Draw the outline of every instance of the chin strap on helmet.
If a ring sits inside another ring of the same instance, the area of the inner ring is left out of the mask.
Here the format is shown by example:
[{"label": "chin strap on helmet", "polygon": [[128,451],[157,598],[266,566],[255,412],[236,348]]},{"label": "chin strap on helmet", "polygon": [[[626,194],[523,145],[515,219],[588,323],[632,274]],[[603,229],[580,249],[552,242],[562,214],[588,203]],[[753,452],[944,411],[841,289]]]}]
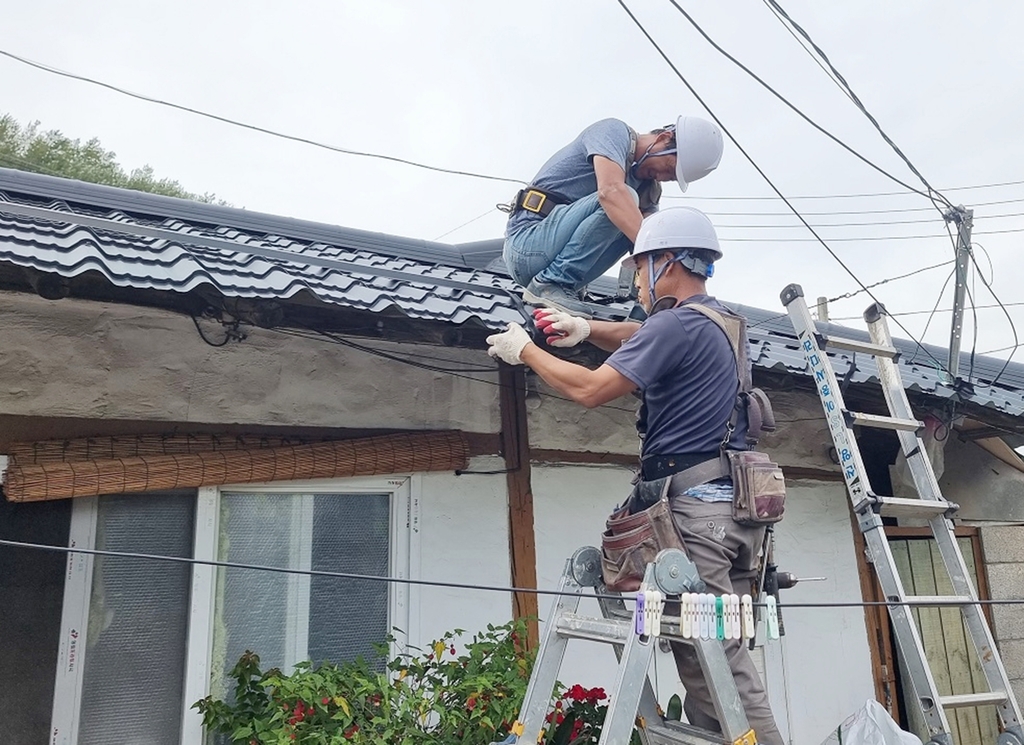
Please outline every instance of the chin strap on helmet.
[{"label": "chin strap on helmet", "polygon": [[650,305],[653,313],[655,308],[659,303],[655,295],[655,286],[657,282],[664,274],[672,263],[679,263],[692,273],[707,278],[713,277],[715,264],[697,256],[693,252],[684,249],[674,253],[673,257],[656,270],[654,258],[647,263],[648,271],[648,290]]},{"label": "chin strap on helmet", "polygon": [[[631,166],[630,171],[631,175],[636,178],[636,171],[648,158],[653,157],[676,155],[678,151],[677,147],[673,147],[654,153],[650,152],[656,143],[652,143],[647,148],[641,157]],[[663,128],[663,131],[672,132],[674,138],[676,133],[676,124],[670,124]]]}]

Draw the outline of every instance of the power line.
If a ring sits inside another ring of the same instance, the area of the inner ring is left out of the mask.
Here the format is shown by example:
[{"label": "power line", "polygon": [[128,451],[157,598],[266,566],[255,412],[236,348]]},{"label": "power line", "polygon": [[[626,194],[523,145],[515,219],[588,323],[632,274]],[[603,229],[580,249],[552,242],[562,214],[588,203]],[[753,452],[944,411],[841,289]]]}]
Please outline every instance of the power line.
[{"label": "power line", "polygon": [[[623,0],[617,0],[618,3],[659,54],[721,129],[770,187],[834,259],[860,287],[865,289],[875,302],[880,302],[866,288],[864,284],[849,267],[806,220],[791,202],[787,199],[773,182],[714,113],[707,104],[630,9]],[[936,364],[945,371],[945,367],[929,352],[923,346],[898,320],[894,319],[898,325],[917,346],[933,359]]]},{"label": "power line", "polygon": [[918,269],[904,274],[886,278],[876,282],[862,289],[846,293],[827,300],[827,302],[835,302],[839,300],[851,298],[872,288],[897,280],[911,277],[933,269],[950,265],[955,260],[949,260],[944,262],[924,267]]},{"label": "power line", "polygon": [[433,241],[438,241],[459,230],[482,219],[495,211],[494,207],[481,214],[449,230],[434,238]]},{"label": "power line", "polygon": [[[0,539],[0,546],[50,552],[184,564],[190,566],[208,566],[217,568],[259,571],[316,577],[455,589],[554,596],[576,596],[580,594],[576,591],[467,583],[351,573],[203,559],[189,557],[64,546]],[[920,605],[913,601],[888,601],[867,601],[778,603],[778,607],[793,608],[854,608]],[[1024,599],[979,599],[961,604],[986,605],[1024,605]],[[630,594],[596,593],[585,597],[623,601],[635,599]],[[753,602],[756,607],[765,607],[765,603]]]},{"label": "power line", "polygon": [[[866,227],[919,224],[932,224],[936,220],[930,219],[920,219],[843,223],[829,223],[821,224],[818,226],[824,228],[845,227]],[[716,223],[716,229],[726,229],[730,228],[743,229],[798,229],[803,227],[797,224],[735,224],[735,225]],[[985,215],[985,219],[995,219],[1017,217],[1024,217],[1024,212]],[[810,214],[805,211],[805,215]]]},{"label": "power line", "polygon": [[[803,211],[804,215],[822,216],[845,215],[886,214],[910,213],[919,212],[932,212],[934,207],[918,208],[896,208],[857,210],[815,211]],[[705,212],[710,216],[789,216],[792,212],[778,211],[745,211],[741,212],[725,211]],[[1024,202],[1024,198],[1001,200],[976,203],[972,207],[990,206],[1006,204],[1015,204]],[[664,199],[693,199],[698,197],[670,195],[663,195]]]},{"label": "power line", "polygon": [[[948,236],[941,234],[918,234],[912,235],[863,236],[859,237],[832,237],[827,240],[833,242],[885,241],[896,240],[912,240],[946,238]],[[722,236],[721,240],[732,242],[808,242],[817,243],[822,241],[815,232],[815,238],[750,238]],[[1007,229],[986,231],[977,231],[976,235],[986,235],[1009,234],[1024,232],[1024,228]],[[832,226],[817,226],[822,229]],[[798,226],[792,226],[795,230]]]},{"label": "power line", "polygon": [[674,0],[669,1],[713,48],[746,73],[809,124],[834,142],[870,167],[906,189],[929,199],[928,194],[908,184],[876,164],[858,152],[813,120],[801,110],[750,69],[713,40],[693,18],[693,17]]},{"label": "power line", "polygon": [[[891,191],[889,192],[878,192],[820,195],[803,195],[787,197],[791,200],[840,199],[865,198],[889,196],[910,196],[906,191]],[[778,196],[726,196],[686,195],[685,199],[706,200],[712,200],[773,201],[777,200]],[[960,186],[943,188],[943,192],[959,191],[1012,186],[1024,185],[1024,180]],[[672,195],[671,198],[684,198]]]},{"label": "power line", "polygon": [[797,42],[808,55],[825,73],[828,78],[852,101],[853,99],[849,92],[843,88],[842,84],[838,81],[832,73],[813,53],[806,44],[784,20],[780,14],[765,0],[764,4],[772,13],[782,26]]},{"label": "power line", "polygon": [[18,62],[45,72],[98,86],[114,92],[140,100],[203,117],[223,123],[279,138],[304,144],[343,154],[376,159],[407,165],[431,171],[494,181],[524,185],[527,183],[521,180],[430,165],[394,156],[354,150],[324,143],[303,137],[284,133],[168,101],[142,94],[135,93],[106,82],[69,72],[22,57],[0,48],[0,54]]},{"label": "power line", "polygon": [[833,64],[825,53],[802,27],[792,19],[776,0],[766,0],[801,36],[805,38],[820,58],[828,67],[837,80],[846,91],[853,102],[857,107],[873,125],[883,139],[904,162],[911,171],[924,185],[930,194],[936,195],[948,208],[953,209],[954,205],[944,196],[930,185],[921,173],[883,129],[875,117],[871,114],[846,80]]}]

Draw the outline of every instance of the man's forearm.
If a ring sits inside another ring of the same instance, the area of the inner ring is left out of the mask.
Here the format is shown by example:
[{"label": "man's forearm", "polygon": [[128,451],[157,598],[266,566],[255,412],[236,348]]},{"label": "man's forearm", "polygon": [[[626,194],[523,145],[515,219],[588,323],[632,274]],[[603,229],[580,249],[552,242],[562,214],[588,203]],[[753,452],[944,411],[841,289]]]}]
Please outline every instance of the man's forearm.
[{"label": "man's forearm", "polygon": [[592,370],[561,359],[541,349],[537,345],[530,343],[524,347],[520,355],[523,362],[535,371],[545,382],[559,393],[589,408],[599,406],[627,393],[636,386],[612,369],[605,365],[597,370]]},{"label": "man's forearm", "polygon": [[633,195],[628,187],[623,183],[599,189],[598,196],[599,202],[610,220],[631,242],[635,242],[636,237],[643,219],[643,216],[635,202]]},{"label": "man's forearm", "polygon": [[640,328],[640,324],[631,321],[615,322],[590,320],[588,323],[590,327],[590,334],[586,340],[605,351],[612,352],[616,350]]}]

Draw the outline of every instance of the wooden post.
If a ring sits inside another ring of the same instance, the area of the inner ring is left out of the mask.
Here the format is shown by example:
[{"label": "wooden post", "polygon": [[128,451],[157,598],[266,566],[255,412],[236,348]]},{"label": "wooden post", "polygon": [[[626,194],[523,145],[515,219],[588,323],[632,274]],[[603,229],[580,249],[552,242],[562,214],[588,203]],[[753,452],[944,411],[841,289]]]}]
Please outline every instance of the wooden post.
[{"label": "wooden post", "polygon": [[[525,369],[521,366],[501,365],[499,374],[500,390],[501,444],[507,471],[506,477],[508,496],[509,524],[509,546],[512,586],[536,589],[537,585],[533,499],[531,481],[529,437],[527,421]],[[513,614],[515,619],[529,618],[527,646],[536,650],[538,642],[538,597],[532,593],[514,593]]]}]

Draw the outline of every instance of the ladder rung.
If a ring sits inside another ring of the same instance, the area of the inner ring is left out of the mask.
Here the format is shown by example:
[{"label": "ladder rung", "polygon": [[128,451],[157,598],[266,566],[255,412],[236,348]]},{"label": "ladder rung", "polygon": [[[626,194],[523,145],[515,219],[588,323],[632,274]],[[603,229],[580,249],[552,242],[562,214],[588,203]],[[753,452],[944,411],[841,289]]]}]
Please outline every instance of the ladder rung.
[{"label": "ladder rung", "polygon": [[923,423],[917,420],[905,419],[854,412],[846,410],[844,416],[848,426],[857,425],[891,430],[915,432],[923,428]]},{"label": "ladder rung", "polygon": [[656,723],[646,722],[645,733],[651,745],[706,745],[710,743],[722,743],[722,736],[682,723],[673,721],[665,721]]},{"label": "ladder rung", "polygon": [[955,606],[959,607],[973,603],[974,601],[971,597],[967,596],[942,595],[937,596],[916,595],[904,597],[904,602],[913,606],[922,606],[926,607],[939,606]]},{"label": "ladder rung", "polygon": [[865,353],[873,356],[894,359],[900,353],[894,347],[875,344],[871,342],[867,342],[845,338],[831,337],[823,337],[822,341],[825,347],[849,351]]},{"label": "ladder rung", "polygon": [[953,513],[959,508],[958,504],[949,502],[945,500],[929,500],[916,498],[876,497],[879,514],[886,517],[931,519],[937,516],[947,516]]},{"label": "ladder rung", "polygon": [[572,614],[564,614],[559,616],[556,622],[557,633],[562,637],[569,638],[584,639],[594,641],[620,644],[625,642],[632,630],[632,624],[609,619],[585,617]]},{"label": "ladder rung", "polygon": [[995,704],[996,705],[1004,703],[1008,698],[1005,692],[999,691],[990,691],[992,692],[964,694],[945,696],[941,696],[939,700],[943,707],[950,708],[961,708]]}]

